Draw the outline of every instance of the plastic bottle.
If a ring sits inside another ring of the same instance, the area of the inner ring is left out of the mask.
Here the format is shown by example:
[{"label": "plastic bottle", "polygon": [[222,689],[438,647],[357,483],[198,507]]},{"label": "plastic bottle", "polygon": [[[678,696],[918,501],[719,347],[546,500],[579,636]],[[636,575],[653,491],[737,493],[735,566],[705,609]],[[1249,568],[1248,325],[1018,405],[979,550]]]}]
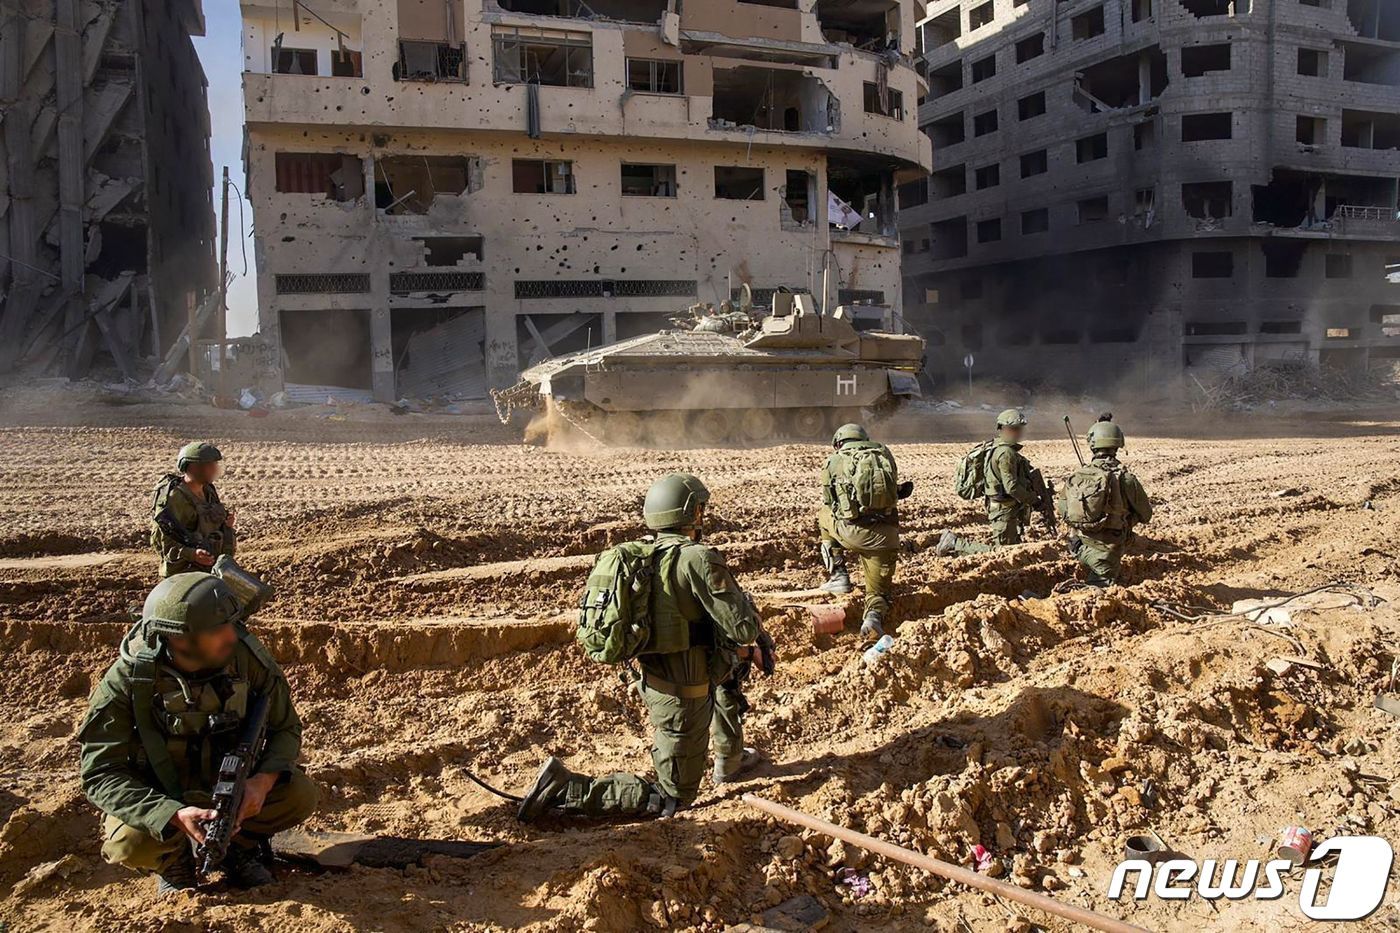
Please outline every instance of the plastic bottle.
[{"label": "plastic bottle", "polygon": [[879,662],[890,649],[894,643],[892,635],[886,634],[864,652],[863,658],[865,665],[873,665]]}]

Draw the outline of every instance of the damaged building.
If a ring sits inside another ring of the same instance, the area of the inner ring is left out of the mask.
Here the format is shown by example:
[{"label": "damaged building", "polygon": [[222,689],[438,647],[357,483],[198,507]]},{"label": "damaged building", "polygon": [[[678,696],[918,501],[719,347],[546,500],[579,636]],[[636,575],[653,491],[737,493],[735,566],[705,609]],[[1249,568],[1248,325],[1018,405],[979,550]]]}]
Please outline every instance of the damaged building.
[{"label": "damaged building", "polygon": [[779,287],[825,295],[828,303],[869,307],[868,322],[897,326],[902,296],[895,191],[902,182],[925,175],[933,157],[911,106],[925,91],[913,64],[915,20],[923,8],[911,0],[514,0],[269,0],[243,3],[248,192],[254,206],[260,329],[275,344],[285,385],[344,387],[388,400],[404,396],[481,397],[543,357],[663,329],[677,312],[697,301],[720,302],[747,285],[760,303]]},{"label": "damaged building", "polygon": [[930,341],[933,369],[961,376],[964,357],[972,353],[978,375],[1074,387],[1234,370],[1279,360],[1358,369],[1400,359],[1400,234],[1400,2],[1368,0],[933,0],[918,25],[919,65],[930,90],[919,108],[921,127],[935,145],[930,177],[899,189],[907,316]]},{"label": "damaged building", "polygon": [[142,357],[161,357],[180,339],[196,308],[209,328],[218,321],[216,280],[206,80],[190,37],[204,32],[200,0],[6,0],[0,7],[0,276],[0,372],[45,370],[77,378],[97,367],[136,379]]}]

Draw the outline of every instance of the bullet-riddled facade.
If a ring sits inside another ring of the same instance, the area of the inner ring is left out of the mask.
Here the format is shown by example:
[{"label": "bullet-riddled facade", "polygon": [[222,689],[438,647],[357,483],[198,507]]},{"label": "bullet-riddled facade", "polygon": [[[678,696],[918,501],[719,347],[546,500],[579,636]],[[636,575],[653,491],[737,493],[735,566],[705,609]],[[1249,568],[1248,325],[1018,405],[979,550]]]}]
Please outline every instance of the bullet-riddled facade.
[{"label": "bullet-riddled facade", "polygon": [[864,304],[897,323],[902,289],[894,190],[926,172],[932,155],[913,113],[924,86],[912,65],[916,3],[872,0],[541,2],[537,0],[324,0],[313,4],[243,4],[249,193],[254,205],[261,331],[275,343],[286,383],[370,388],[378,398],[447,393],[479,397],[542,357],[664,328],[672,315],[695,301],[719,302],[747,284],[759,300],[779,287],[828,293],[828,303]]},{"label": "bullet-riddled facade", "polygon": [[1400,260],[1400,2],[1367,0],[933,0],[919,24],[920,61],[929,89],[919,120],[934,145],[933,173],[899,191],[906,278],[905,313],[931,342],[931,369],[961,379],[970,353],[975,375],[1102,388],[1128,376],[1143,384],[1188,373],[1234,372],[1273,360],[1355,369],[1400,358]]}]

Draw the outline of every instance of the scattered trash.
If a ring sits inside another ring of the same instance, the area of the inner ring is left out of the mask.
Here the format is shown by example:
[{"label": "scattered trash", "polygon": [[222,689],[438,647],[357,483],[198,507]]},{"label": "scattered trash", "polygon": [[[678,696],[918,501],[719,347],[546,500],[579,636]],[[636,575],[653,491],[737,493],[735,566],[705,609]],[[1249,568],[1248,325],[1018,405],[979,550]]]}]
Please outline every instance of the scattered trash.
[{"label": "scattered trash", "polygon": [[846,619],[846,611],[843,606],[835,605],[813,605],[807,607],[812,617],[812,625],[814,635],[836,634],[844,630]]},{"label": "scattered trash", "polygon": [[1266,662],[1265,667],[1274,674],[1279,676],[1283,676],[1287,674],[1293,669],[1294,665],[1287,660],[1281,657],[1276,657]]},{"label": "scattered trash", "polygon": [[865,665],[873,665],[880,661],[889,650],[894,643],[893,637],[886,634],[864,652],[863,658]]},{"label": "scattered trash", "polygon": [[977,844],[972,847],[971,852],[976,870],[985,873],[991,870],[995,862],[994,856],[982,844]]},{"label": "scattered trash", "polygon": [[867,873],[850,867],[843,867],[837,871],[837,883],[849,887],[851,896],[858,899],[868,896],[874,892],[874,886]]},{"label": "scattered trash", "polygon": [[1396,718],[1400,718],[1400,698],[1384,694],[1380,694],[1375,698],[1374,707]]},{"label": "scattered trash", "polygon": [[1124,843],[1124,859],[1139,859],[1154,862],[1160,860],[1167,854],[1165,845],[1154,835],[1135,835],[1127,837]]},{"label": "scattered trash", "polygon": [[1295,867],[1302,865],[1306,860],[1312,847],[1313,839],[1311,832],[1302,826],[1293,826],[1284,829],[1278,846],[1275,853],[1277,858],[1289,861]]},{"label": "scattered trash", "polygon": [[1296,487],[1290,487],[1278,490],[1271,493],[1271,497],[1276,498],[1287,498],[1299,496],[1303,494],[1303,490]]},{"label": "scattered trash", "polygon": [[1361,504],[1361,509],[1371,511],[1375,510],[1375,506],[1372,500],[1366,500]]},{"label": "scattered trash", "polygon": [[251,409],[258,405],[260,400],[257,394],[250,388],[243,388],[239,396],[239,406],[246,410]]}]

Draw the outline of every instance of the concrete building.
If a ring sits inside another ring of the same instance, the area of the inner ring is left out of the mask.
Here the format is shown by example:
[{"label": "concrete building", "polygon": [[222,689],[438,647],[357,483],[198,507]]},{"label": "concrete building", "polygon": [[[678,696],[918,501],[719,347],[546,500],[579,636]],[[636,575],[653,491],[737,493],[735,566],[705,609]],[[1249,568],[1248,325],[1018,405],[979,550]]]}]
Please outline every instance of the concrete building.
[{"label": "concrete building", "polygon": [[1236,370],[1274,359],[1353,367],[1400,357],[1400,228],[1396,217],[1400,178],[1400,2],[1386,0],[933,0],[919,24],[920,67],[930,86],[918,119],[935,146],[931,177],[900,187],[899,219],[905,257],[907,316],[932,342],[932,369],[962,379],[965,355],[974,357],[974,376],[1104,387],[1126,376],[1143,384],[1187,370]]},{"label": "concrete building", "polygon": [[114,364],[123,375],[137,379],[137,358],[163,354],[185,327],[192,307],[216,285],[206,80],[190,37],[204,34],[201,0],[3,0],[0,4],[0,278],[0,371],[47,365],[73,378],[85,374],[94,361]]},{"label": "concrete building", "polygon": [[931,162],[930,143],[918,130],[912,106],[925,90],[912,65],[916,4],[909,0],[760,0],[267,0],[243,3],[248,179],[254,208],[261,333],[272,344],[286,383],[365,388],[381,399],[448,393],[479,397],[543,356],[654,331],[695,300],[718,302],[748,283],[758,298],[781,286],[818,293],[828,281],[830,302],[886,304],[899,312],[901,274],[893,191],[903,179],[924,176]]}]

